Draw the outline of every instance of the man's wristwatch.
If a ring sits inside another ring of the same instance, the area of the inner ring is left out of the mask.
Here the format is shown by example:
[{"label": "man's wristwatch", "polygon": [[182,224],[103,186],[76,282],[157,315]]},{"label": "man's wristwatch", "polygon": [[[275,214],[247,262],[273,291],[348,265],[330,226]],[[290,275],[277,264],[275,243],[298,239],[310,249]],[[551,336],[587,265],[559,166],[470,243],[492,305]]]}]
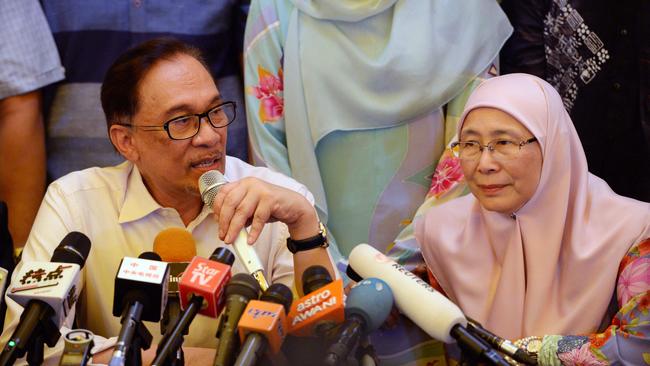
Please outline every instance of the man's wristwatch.
[{"label": "man's wristwatch", "polygon": [[319,221],[320,232],[316,235],[312,237],[304,239],[298,240],[294,240],[289,237],[287,240],[287,247],[290,252],[294,254],[301,251],[305,251],[320,247],[323,248],[327,248],[329,244],[326,233],[326,230],[323,224]]}]

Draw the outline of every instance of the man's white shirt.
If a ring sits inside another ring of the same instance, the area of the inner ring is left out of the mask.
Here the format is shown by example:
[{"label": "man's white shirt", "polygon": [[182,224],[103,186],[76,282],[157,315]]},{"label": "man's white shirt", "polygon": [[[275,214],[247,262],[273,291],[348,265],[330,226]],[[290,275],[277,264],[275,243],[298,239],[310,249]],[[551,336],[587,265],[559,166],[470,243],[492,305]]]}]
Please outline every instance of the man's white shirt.
[{"label": "man's white shirt", "polygon": [[[54,250],[66,234],[72,231],[80,231],[91,239],[91,251],[84,267],[82,279],[84,289],[79,300],[77,319],[79,326],[105,337],[117,336],[121,327],[120,318],[112,315],[114,280],[121,259],[126,256],[135,257],[146,251],[153,251],[153,240],[159,232],[170,227],[184,227],[191,233],[196,242],[197,255],[208,258],[217,246],[226,246],[218,237],[218,227],[210,208],[204,206],[200,214],[186,227],[175,209],[161,207],[152,197],[143,183],[138,169],[128,161],[117,166],[104,168],[93,168],[71,173],[54,182],[49,186],[22,254],[22,260],[14,273],[18,273],[22,263],[33,261],[49,261]],[[277,222],[266,225],[254,246],[271,283],[278,282],[293,287],[293,255],[286,249],[287,228],[285,224]],[[313,204],[314,198],[305,186],[292,179],[263,167],[254,167],[236,158],[227,157],[225,176],[229,182],[252,176],[301,193]],[[192,323],[184,344],[190,346],[215,348],[217,321],[199,314]],[[6,320],[1,342],[5,344],[18,322],[22,308],[6,296],[8,308]],[[154,337],[154,344],[161,338],[159,324],[145,323]],[[237,258],[232,268],[234,273],[245,272],[242,264]],[[73,312],[64,325],[72,327]]]}]

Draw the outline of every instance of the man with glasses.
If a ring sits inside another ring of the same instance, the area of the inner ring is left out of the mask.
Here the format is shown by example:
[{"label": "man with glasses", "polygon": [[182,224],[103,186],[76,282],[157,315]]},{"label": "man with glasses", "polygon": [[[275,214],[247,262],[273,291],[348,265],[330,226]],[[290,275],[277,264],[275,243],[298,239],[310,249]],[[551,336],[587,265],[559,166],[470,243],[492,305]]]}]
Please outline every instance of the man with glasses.
[{"label": "man with glasses", "polygon": [[[92,168],[72,173],[52,183],[41,206],[23,255],[23,261],[48,261],[54,248],[67,233],[74,230],[84,233],[91,239],[92,247],[84,272],[85,289],[80,297],[77,317],[78,325],[104,337],[117,336],[120,328],[120,320],[112,315],[113,283],[120,260],[126,256],[134,257],[152,249],[153,240],[159,232],[170,227],[182,227],[190,231],[196,242],[197,255],[208,257],[216,247],[232,243],[241,229],[250,224],[249,240],[263,264],[269,282],[280,282],[291,286],[308,266],[318,264],[334,271],[313,204],[313,197],[302,184],[265,168],[254,167],[225,154],[227,126],[234,121],[236,110],[235,103],[223,100],[197,49],[172,39],[155,39],[130,50],[117,59],[107,73],[103,83],[101,97],[112,144],[127,161],[117,166],[105,168]],[[214,349],[217,321],[205,318],[193,321],[184,345]],[[212,207],[203,206],[198,189],[198,178],[209,170],[219,170],[231,182],[221,188]],[[10,315],[4,337],[10,335],[22,309],[10,300]],[[232,272],[244,272],[242,263],[236,260]],[[292,252],[287,249],[287,239],[293,239]],[[161,336],[152,330],[155,343]]]}]

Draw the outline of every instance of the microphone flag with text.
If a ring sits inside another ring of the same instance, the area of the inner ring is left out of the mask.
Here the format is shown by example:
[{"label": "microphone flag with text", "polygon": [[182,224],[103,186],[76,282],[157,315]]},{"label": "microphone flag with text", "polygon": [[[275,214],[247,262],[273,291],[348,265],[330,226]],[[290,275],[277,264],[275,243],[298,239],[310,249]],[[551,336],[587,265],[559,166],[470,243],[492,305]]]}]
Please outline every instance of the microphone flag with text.
[{"label": "microphone flag with text", "polygon": [[306,295],[294,302],[289,313],[289,334],[301,337],[307,337],[311,336],[324,337],[337,325],[342,323],[345,318],[343,290],[343,284],[342,279],[332,280],[331,276],[327,270],[321,266],[311,266],[304,271],[302,277],[303,291]]},{"label": "microphone flag with text", "polygon": [[27,351],[29,364],[41,364],[43,359],[43,344],[53,347],[60,337],[59,329],[76,303],[80,293],[80,289],[78,285],[80,273],[89,254],[91,245],[87,236],[78,232],[69,232],[55,249],[50,262],[25,262],[14,276],[14,280],[7,291],[7,295],[24,308],[19,322],[0,355],[0,365],[9,365],[14,363],[17,358],[22,358]]},{"label": "microphone flag with text", "polygon": [[115,285],[113,307],[113,316],[121,316],[122,326],[109,365],[116,366],[134,363],[138,365],[142,363],[140,349],[149,349],[153,337],[141,321],[159,322],[161,318],[167,298],[169,275],[169,267],[167,263],[160,261],[160,256],[153,252],[145,252],[138,258],[124,257],[121,262],[115,280]]},{"label": "microphone flag with text", "polygon": [[178,284],[179,294],[183,311],[176,320],[170,326],[158,345],[157,352],[152,365],[163,365],[170,355],[182,345],[183,335],[187,334],[190,324],[198,313],[214,318],[218,316],[223,307],[223,293],[225,285],[231,278],[231,266],[234,261],[234,255],[227,248],[219,247],[212,254],[209,260],[196,256],[192,260],[183,274]]},{"label": "microphone flag with text", "polygon": [[433,338],[446,343],[456,342],[473,356],[482,358],[486,361],[498,365],[508,365],[504,358],[498,353],[483,339],[470,333],[467,329],[467,320],[459,307],[418,277],[368,244],[359,244],[349,254],[349,264],[353,270],[363,278],[374,277],[381,279],[387,283],[392,290],[397,308],[423,330]]},{"label": "microphone flag with text", "polygon": [[[233,244],[237,258],[242,262],[246,271],[252,275],[258,282],[262,290],[266,290],[269,286],[264,274],[264,269],[258,256],[252,246],[248,244],[247,240],[248,236],[246,229],[242,229],[235,240]],[[220,171],[214,170],[204,173],[200,176],[198,184],[202,200],[206,205],[212,208],[214,199],[218,192],[220,187],[228,182]]]},{"label": "microphone flag with text", "polygon": [[339,365],[345,363],[350,353],[357,345],[361,337],[377,330],[384,322],[387,318],[393,306],[393,294],[390,287],[382,280],[375,278],[368,278],[363,280],[350,290],[346,300],[345,309],[346,319],[339,330],[335,341],[328,349],[324,364],[327,365]]},{"label": "microphone flag with text", "polygon": [[286,316],[293,300],[293,293],[286,285],[279,283],[274,283],[261,295],[260,300],[251,300],[248,304],[238,323],[238,328],[242,345],[240,353],[235,362],[235,366],[248,366],[255,365],[268,347],[272,355],[278,354],[287,332],[288,325]]}]

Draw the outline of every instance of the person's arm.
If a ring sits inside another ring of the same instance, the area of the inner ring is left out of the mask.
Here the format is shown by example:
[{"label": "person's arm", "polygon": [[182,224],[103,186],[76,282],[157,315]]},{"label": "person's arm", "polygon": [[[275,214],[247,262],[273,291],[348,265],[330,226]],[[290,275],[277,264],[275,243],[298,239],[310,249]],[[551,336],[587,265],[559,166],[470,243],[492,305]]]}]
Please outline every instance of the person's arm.
[{"label": "person's arm", "polygon": [[25,243],[45,189],[46,164],[45,159],[45,136],[42,118],[40,89],[63,78],[64,73],[54,41],[41,6],[37,0],[0,0],[0,76],[0,200],[7,202],[9,213],[9,227],[16,248],[23,247]]},{"label": "person's arm", "polygon": [[[248,238],[249,244],[255,243],[265,224],[269,222],[280,221],[287,225],[290,237],[294,240],[302,240],[318,235],[320,231],[319,220],[314,206],[301,194],[295,191],[266,182],[257,178],[249,177],[222,186],[215,197],[213,207],[219,228],[219,238],[229,244],[233,243],[239,232],[250,222]],[[337,277],[328,252],[326,248],[317,248],[297,253],[293,256],[294,266],[294,277],[296,281],[296,287],[300,293],[301,285],[300,280],[305,269],[313,265],[320,265],[328,269],[333,278]]]},{"label": "person's arm", "polygon": [[618,307],[617,311],[609,327],[601,333],[586,335],[547,335],[542,338],[542,345],[538,355],[538,364],[544,366],[549,365],[607,365],[614,364],[637,365],[650,364],[650,237],[631,249],[623,260],[619,272],[616,296]]},{"label": "person's arm", "polygon": [[503,47],[500,56],[502,74],[521,72],[532,74],[544,79],[546,71],[546,58],[544,40],[544,20],[550,8],[550,1],[544,0],[529,1],[513,0],[503,0],[501,6],[508,17],[514,29],[513,34]]},{"label": "person's arm", "polygon": [[37,90],[25,94],[13,96],[0,100],[0,200],[6,201],[9,212],[9,228],[16,248],[24,246],[45,190],[46,157],[45,152],[45,136],[41,108],[41,92]]}]

